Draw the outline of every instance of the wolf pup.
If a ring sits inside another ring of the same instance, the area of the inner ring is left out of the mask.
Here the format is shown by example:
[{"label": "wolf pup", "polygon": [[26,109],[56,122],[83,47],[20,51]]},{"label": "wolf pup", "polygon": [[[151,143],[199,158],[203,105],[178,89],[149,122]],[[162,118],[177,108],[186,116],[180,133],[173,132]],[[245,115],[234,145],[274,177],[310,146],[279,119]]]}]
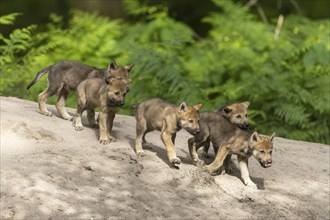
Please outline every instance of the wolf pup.
[{"label": "wolf pup", "polygon": [[136,116],[136,140],[135,144],[136,152],[138,156],[143,156],[144,152],[141,146],[146,144],[145,135],[149,132],[156,130],[161,131],[161,138],[166,148],[168,158],[171,164],[180,164],[180,159],[176,155],[174,142],[175,142],[176,133],[182,128],[189,132],[190,134],[195,135],[199,133],[199,110],[202,106],[202,104],[199,104],[192,107],[187,105],[186,102],[182,102],[178,107],[174,105],[157,98],[152,98],[132,107],[136,109],[135,118]]},{"label": "wolf pup", "polygon": [[100,107],[99,120],[100,135],[99,140],[101,144],[107,144],[116,139],[111,135],[113,123],[115,116],[116,111],[116,107],[123,105],[125,96],[128,91],[128,87],[127,84],[131,81],[127,79],[107,79],[93,78],[91,79],[87,79],[80,83],[77,89],[77,94],[78,102],[77,109],[75,115],[73,119],[73,125],[76,131],[83,130],[83,126],[81,122],[81,116],[84,110],[87,110],[87,117],[88,121],[91,126],[96,126],[95,116],[95,112],[94,110],[97,106]]},{"label": "wolf pup", "polygon": [[[220,107],[215,111],[221,114],[230,122],[243,129],[248,129],[249,125],[247,108],[249,107],[250,103],[251,102],[245,101],[247,102],[234,103],[230,105]],[[203,148],[203,150],[202,157],[207,158],[208,158],[208,152],[210,145],[209,141]],[[216,155],[217,150],[215,147],[214,151]]]},{"label": "wolf pup", "polygon": [[270,137],[266,136],[260,136],[257,132],[253,132],[241,129],[230,122],[221,115],[213,112],[204,112],[200,114],[200,132],[196,135],[188,140],[189,151],[191,156],[195,163],[199,163],[200,160],[196,151],[199,147],[204,145],[206,141],[210,141],[215,146],[220,150],[218,150],[214,161],[203,168],[212,174],[217,174],[224,162],[227,155],[237,155],[238,160],[241,172],[242,179],[245,185],[257,188],[257,187],[251,180],[249,176],[248,165],[248,161],[249,157],[253,156],[258,160],[262,167],[266,168],[271,167],[272,161],[273,140],[275,136],[274,132]]},{"label": "wolf pup", "polygon": [[122,66],[118,66],[115,61],[110,62],[107,69],[101,69],[91,66],[86,65],[76,61],[65,60],[56,63],[53,65],[46,67],[39,71],[35,78],[30,82],[26,89],[28,89],[34,85],[42,76],[48,72],[48,85],[47,89],[38,95],[39,111],[42,115],[50,116],[53,114],[47,110],[46,105],[48,98],[56,94],[60,94],[55,105],[58,111],[63,118],[67,120],[71,120],[73,118],[67,112],[65,108],[65,101],[70,91],[71,92],[75,92],[79,84],[84,80],[88,78],[97,78],[108,79],[112,77],[115,78],[128,78],[128,74],[134,65]]}]

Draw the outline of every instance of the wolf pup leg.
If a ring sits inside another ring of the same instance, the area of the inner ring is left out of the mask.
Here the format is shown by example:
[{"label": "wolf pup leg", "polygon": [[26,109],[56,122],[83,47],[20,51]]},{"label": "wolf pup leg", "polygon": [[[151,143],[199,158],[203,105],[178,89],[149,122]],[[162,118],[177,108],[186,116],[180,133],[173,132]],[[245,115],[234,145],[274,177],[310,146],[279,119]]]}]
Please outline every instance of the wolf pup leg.
[{"label": "wolf pup leg", "polygon": [[88,122],[90,127],[95,128],[99,128],[99,126],[95,119],[95,110],[93,109],[87,109],[87,116]]},{"label": "wolf pup leg", "polygon": [[139,156],[145,156],[145,154],[142,145],[143,147],[143,145],[145,141],[145,136],[147,129],[147,127],[146,120],[138,114],[137,113],[136,119],[137,123],[136,124],[136,135],[135,146],[136,154]]},{"label": "wolf pup leg", "polygon": [[38,96],[39,112],[44,115],[47,116],[52,116],[52,113],[47,109],[46,105],[48,98],[52,96],[57,93],[57,89],[60,87],[54,86],[49,85],[45,91],[41,92]]},{"label": "wolf pup leg", "polygon": [[193,160],[194,164],[198,166],[202,166],[206,164],[205,163],[203,160],[199,159],[197,151],[199,148],[205,144],[206,140],[201,141],[198,143],[196,143],[195,137],[191,137],[193,138],[188,139],[188,143],[189,151],[190,155]]},{"label": "wolf pup leg", "polygon": [[117,139],[113,136],[112,135],[113,122],[115,117],[116,112],[114,112],[116,111],[112,109],[110,110],[109,111],[107,115],[107,135],[109,140],[115,142],[116,140]]},{"label": "wolf pup leg", "polygon": [[78,100],[78,102],[77,109],[75,115],[74,115],[72,124],[73,124],[75,130],[78,131],[79,131],[83,130],[83,126],[81,120],[81,116],[85,107],[86,101],[85,97],[83,97]]},{"label": "wolf pup leg", "polygon": [[228,144],[226,144],[222,146],[221,147],[218,151],[216,155],[215,160],[210,164],[205,166],[204,169],[204,170],[208,171],[211,175],[217,175],[219,170],[223,164],[225,159],[229,152],[228,151],[226,148]]},{"label": "wolf pup leg", "polygon": [[72,116],[68,114],[65,108],[65,102],[67,97],[69,93],[68,91],[62,88],[59,93],[59,96],[57,102],[56,101],[55,106],[58,112],[59,112],[63,119],[72,121],[71,120],[74,118]]},{"label": "wolf pup leg", "polygon": [[170,163],[175,164],[180,164],[181,162],[180,157],[179,159],[176,155],[175,147],[174,144],[172,140],[174,135],[166,131],[162,131],[161,135],[161,139],[165,146],[167,153],[168,158],[170,162]]},{"label": "wolf pup leg", "polygon": [[106,145],[104,144],[108,144],[112,141],[108,138],[107,131],[107,112],[102,112],[102,110],[99,114],[99,120],[100,134],[99,141],[100,143]]},{"label": "wolf pup leg", "polygon": [[248,168],[248,159],[249,158],[238,155],[237,157],[239,164],[241,173],[241,177],[243,181],[244,184],[249,187],[254,189],[258,189],[257,185],[251,181]]}]

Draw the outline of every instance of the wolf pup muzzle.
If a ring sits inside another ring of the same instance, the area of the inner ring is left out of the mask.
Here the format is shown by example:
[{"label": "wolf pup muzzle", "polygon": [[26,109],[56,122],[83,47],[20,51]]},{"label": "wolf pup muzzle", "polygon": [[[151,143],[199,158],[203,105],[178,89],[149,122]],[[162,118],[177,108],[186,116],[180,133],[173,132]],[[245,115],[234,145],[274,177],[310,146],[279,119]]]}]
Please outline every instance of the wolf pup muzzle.
[{"label": "wolf pup muzzle", "polygon": [[262,161],[261,159],[259,162],[262,167],[265,168],[270,168],[272,164],[272,160]]},{"label": "wolf pup muzzle", "polygon": [[200,133],[200,129],[196,129],[186,128],[184,129],[189,132],[191,135],[195,135],[199,133]]},{"label": "wolf pup muzzle", "polygon": [[249,123],[246,123],[242,124],[238,124],[236,125],[242,129],[248,129],[249,127]]},{"label": "wolf pup muzzle", "polygon": [[125,102],[123,101],[119,101],[112,99],[111,99],[108,101],[108,105],[113,107],[120,106],[124,105]]}]

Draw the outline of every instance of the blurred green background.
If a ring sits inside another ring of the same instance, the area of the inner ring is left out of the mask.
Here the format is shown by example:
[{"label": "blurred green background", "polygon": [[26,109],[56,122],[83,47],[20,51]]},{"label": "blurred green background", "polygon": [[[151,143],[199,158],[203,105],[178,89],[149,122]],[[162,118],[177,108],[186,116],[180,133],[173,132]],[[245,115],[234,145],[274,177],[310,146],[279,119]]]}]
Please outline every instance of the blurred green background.
[{"label": "blurred green background", "polygon": [[[0,42],[0,95],[17,97],[37,101],[37,95],[47,87],[46,75],[29,90],[24,89],[40,69],[63,59],[75,60],[105,69],[110,59],[115,59],[119,65],[135,64],[130,74],[132,81],[125,105],[119,112],[123,114],[132,114],[130,106],[147,98],[159,97],[178,104],[184,100],[191,104],[204,103],[203,111],[214,111],[218,106],[240,101],[250,101],[249,115],[252,128],[263,134],[269,134],[275,131],[278,136],[294,139],[330,144],[329,130],[330,124],[330,69],[329,65],[330,37],[329,15],[330,1],[322,0],[242,0],[238,1],[224,0],[156,0],[152,1],[134,0],[119,1],[121,0],[0,0],[0,25],[1,29]],[[68,97],[67,106],[76,107],[76,96],[72,94]],[[281,14],[284,19],[282,25],[277,26]],[[54,103],[57,97],[52,97],[48,103]]]}]

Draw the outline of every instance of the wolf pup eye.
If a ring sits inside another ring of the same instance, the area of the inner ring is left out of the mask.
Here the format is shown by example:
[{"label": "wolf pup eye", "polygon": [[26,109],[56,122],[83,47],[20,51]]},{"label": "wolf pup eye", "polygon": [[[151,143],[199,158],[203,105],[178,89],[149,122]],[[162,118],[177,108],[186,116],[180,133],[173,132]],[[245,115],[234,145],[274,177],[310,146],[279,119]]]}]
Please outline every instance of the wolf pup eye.
[{"label": "wolf pup eye", "polygon": [[241,115],[237,115],[236,118],[240,119],[241,117]]},{"label": "wolf pup eye", "polygon": [[117,96],[121,93],[118,91],[114,92],[115,95]]},{"label": "wolf pup eye", "polygon": [[245,117],[248,118],[248,114],[245,114]]},{"label": "wolf pup eye", "polygon": [[261,154],[264,154],[265,152],[266,151],[262,150],[258,152]]},{"label": "wolf pup eye", "polygon": [[193,123],[195,121],[193,119],[189,119],[189,123]]}]

